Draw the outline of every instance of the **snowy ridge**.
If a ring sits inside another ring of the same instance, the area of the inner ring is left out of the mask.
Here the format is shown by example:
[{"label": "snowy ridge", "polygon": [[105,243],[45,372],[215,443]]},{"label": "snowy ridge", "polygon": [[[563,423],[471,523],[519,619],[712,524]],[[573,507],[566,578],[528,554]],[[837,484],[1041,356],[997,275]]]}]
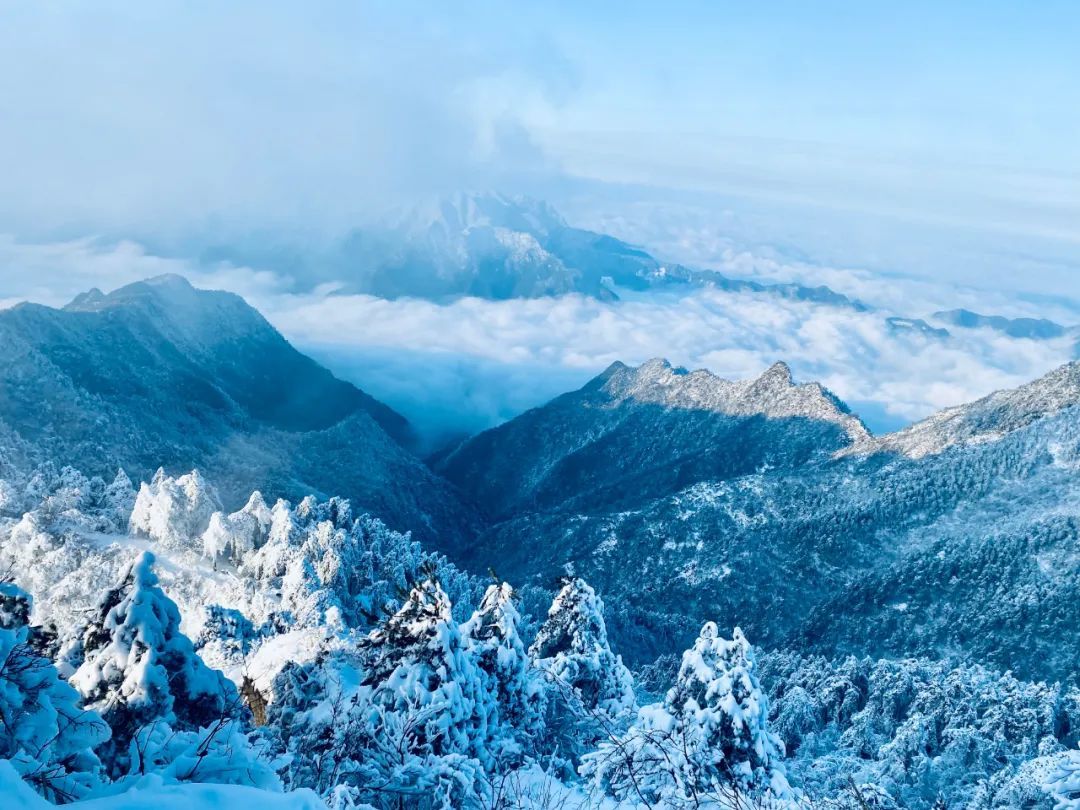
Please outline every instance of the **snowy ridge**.
[{"label": "snowy ridge", "polygon": [[412,206],[399,208],[382,219],[381,225],[412,235],[433,235],[450,236],[480,227],[488,227],[531,234],[546,234],[569,225],[549,203],[520,195],[507,195],[492,191],[480,192],[463,191],[443,196],[425,199]]},{"label": "snowy ridge", "polygon": [[608,369],[604,389],[617,401],[632,400],[672,408],[701,409],[734,416],[762,415],[771,418],[801,417],[839,424],[854,442],[862,442],[871,438],[869,432],[858,417],[850,413],[841,401],[816,382],[795,384],[789,366],[778,361],[754,380],[730,381],[719,377],[706,369],[691,371],[674,367],[665,359],[655,358],[633,369],[618,362]]},{"label": "snowy ridge", "polygon": [[936,454],[956,445],[973,445],[995,441],[1041,419],[1055,414],[1080,402],[1080,362],[1071,362],[1030,383],[1015,389],[995,392],[975,402],[945,409],[902,430],[869,440],[847,451],[862,454],[878,452],[894,452],[916,459]]}]

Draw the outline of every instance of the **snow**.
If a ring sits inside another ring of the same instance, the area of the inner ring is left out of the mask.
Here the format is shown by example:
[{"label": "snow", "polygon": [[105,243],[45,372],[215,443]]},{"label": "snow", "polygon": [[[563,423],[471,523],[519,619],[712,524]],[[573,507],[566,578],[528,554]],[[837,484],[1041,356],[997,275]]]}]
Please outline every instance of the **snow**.
[{"label": "snow", "polygon": [[1016,389],[995,392],[975,402],[946,409],[902,430],[867,441],[848,451],[860,453],[883,452],[901,453],[911,458],[920,458],[941,453],[953,446],[995,442],[1007,435],[1042,418],[1055,414],[1080,402],[1080,363],[1072,362],[1060,367],[1040,378]]},{"label": "snow", "polygon": [[774,419],[800,417],[838,424],[848,435],[852,442],[864,442],[871,437],[859,418],[850,413],[833,395],[816,383],[796,385],[792,379],[790,368],[784,362],[777,362],[753,380],[731,381],[719,377],[704,369],[688,372],[684,369],[672,367],[666,360],[655,358],[636,368],[616,367],[605,384],[605,390],[617,401],[632,399],[636,402],[658,404],[668,408],[698,409],[736,416],[761,415]]},{"label": "snow", "polygon": [[[64,805],[75,810],[184,810],[220,810],[224,808],[240,808],[257,807],[261,810],[326,810],[326,804],[309,789],[276,794],[246,786],[197,784],[166,784],[162,778],[149,775],[128,790],[118,795],[80,801]],[[0,759],[0,796],[5,810],[48,810],[55,807],[32,791],[22,780],[9,762]]]}]

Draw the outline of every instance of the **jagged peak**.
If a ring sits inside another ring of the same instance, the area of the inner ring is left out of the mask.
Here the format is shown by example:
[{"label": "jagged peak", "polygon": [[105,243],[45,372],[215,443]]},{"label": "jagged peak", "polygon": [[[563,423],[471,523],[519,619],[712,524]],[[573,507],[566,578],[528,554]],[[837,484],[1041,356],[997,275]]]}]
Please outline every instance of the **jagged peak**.
[{"label": "jagged peak", "polygon": [[75,310],[93,307],[106,299],[106,295],[98,288],[94,287],[84,292],[79,294],[63,308],[69,310]]},{"label": "jagged peak", "polygon": [[193,286],[188,279],[174,272],[151,277],[124,285],[106,294],[95,288],[76,296],[64,309],[70,311],[99,311],[113,307],[127,306],[144,302],[159,302],[171,305],[175,305],[192,302],[201,297],[215,297],[242,300],[230,293],[200,289]]},{"label": "jagged peak", "polygon": [[762,373],[755,383],[764,386],[775,386],[790,387],[794,385],[792,372],[789,366],[783,361],[777,361]]},{"label": "jagged peak", "polygon": [[783,362],[774,363],[755,379],[738,381],[724,379],[705,369],[690,370],[674,366],[664,358],[653,358],[636,367],[613,363],[597,381],[615,402],[632,401],[661,405],[665,407],[712,411],[732,415],[763,415],[773,418],[803,417],[840,424],[855,443],[865,442],[871,436],[864,424],[833,394],[816,382],[796,384],[789,366]]}]

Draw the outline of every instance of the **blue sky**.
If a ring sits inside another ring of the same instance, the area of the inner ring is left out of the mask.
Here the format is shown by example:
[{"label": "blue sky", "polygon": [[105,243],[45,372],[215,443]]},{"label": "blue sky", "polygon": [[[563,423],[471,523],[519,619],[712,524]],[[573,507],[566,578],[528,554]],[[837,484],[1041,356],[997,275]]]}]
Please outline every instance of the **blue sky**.
[{"label": "blue sky", "polygon": [[846,209],[1075,241],[1080,201],[1080,7],[1070,2],[824,2],[437,3],[19,3],[6,5],[0,33],[0,173],[10,186],[0,213],[12,228],[166,228],[166,221],[282,221],[316,227],[345,223],[394,193],[468,186],[544,186],[567,175]]}]

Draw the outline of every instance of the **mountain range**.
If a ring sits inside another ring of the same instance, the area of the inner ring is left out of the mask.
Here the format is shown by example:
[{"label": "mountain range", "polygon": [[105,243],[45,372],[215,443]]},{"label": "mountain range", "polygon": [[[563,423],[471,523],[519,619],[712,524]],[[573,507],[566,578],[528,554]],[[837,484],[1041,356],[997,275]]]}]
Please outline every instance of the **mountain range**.
[{"label": "mountain range", "polygon": [[570,225],[550,203],[524,196],[485,191],[450,194],[410,204],[350,230],[345,236],[317,245],[282,234],[258,234],[248,239],[232,238],[223,244],[210,237],[193,237],[181,246],[153,245],[156,250],[196,257],[203,262],[227,262],[277,271],[305,289],[330,282],[341,292],[364,293],[390,299],[408,297],[443,301],[466,295],[497,300],[551,296],[575,293],[610,301],[627,294],[680,285],[711,286],[730,291],[764,292],[782,297],[864,310],[866,305],[823,286],[812,287],[789,283],[763,283],[659,260],[644,249],[615,237]]},{"label": "mountain range", "polygon": [[178,277],[159,277],[109,293],[90,291],[61,310],[25,304],[0,313],[0,464],[29,476],[40,463],[69,464],[102,476],[120,467],[147,480],[159,465],[173,472],[199,467],[234,509],[256,487],[268,497],[336,493],[476,572],[492,569],[521,587],[529,610],[537,613],[560,575],[581,574],[606,598],[609,629],[629,662],[639,666],[684,647],[703,615],[744,627],[760,645],[842,655],[957,657],[1015,671],[1026,678],[1069,679],[1080,664],[1073,633],[1080,622],[1080,428],[1080,365],[1071,363],[1025,386],[942,412],[896,433],[875,437],[839,399],[817,383],[796,383],[782,362],[753,379],[735,382],[653,360],[635,368],[617,362],[587,384],[423,461],[415,454],[406,420],[296,351],[256,311],[232,294],[196,290]]},{"label": "mountain range", "polygon": [[828,654],[971,659],[1032,678],[1074,678],[1080,659],[1073,635],[1080,618],[1080,493],[1075,472],[1080,464],[1080,365],[1073,362],[1020,389],[993,394],[969,405],[947,410],[894,434],[874,438],[833,396],[815,384],[795,386],[784,366],[773,366],[757,381],[733,384],[701,371],[689,373],[655,360],[634,370],[617,365],[581,389],[471,439],[434,463],[436,468],[488,511],[489,527],[456,555],[468,567],[497,559],[501,576],[543,589],[568,570],[585,577],[610,599],[609,627],[630,659],[641,665],[686,643],[692,616],[715,615],[722,624],[740,624],[766,645]]}]

